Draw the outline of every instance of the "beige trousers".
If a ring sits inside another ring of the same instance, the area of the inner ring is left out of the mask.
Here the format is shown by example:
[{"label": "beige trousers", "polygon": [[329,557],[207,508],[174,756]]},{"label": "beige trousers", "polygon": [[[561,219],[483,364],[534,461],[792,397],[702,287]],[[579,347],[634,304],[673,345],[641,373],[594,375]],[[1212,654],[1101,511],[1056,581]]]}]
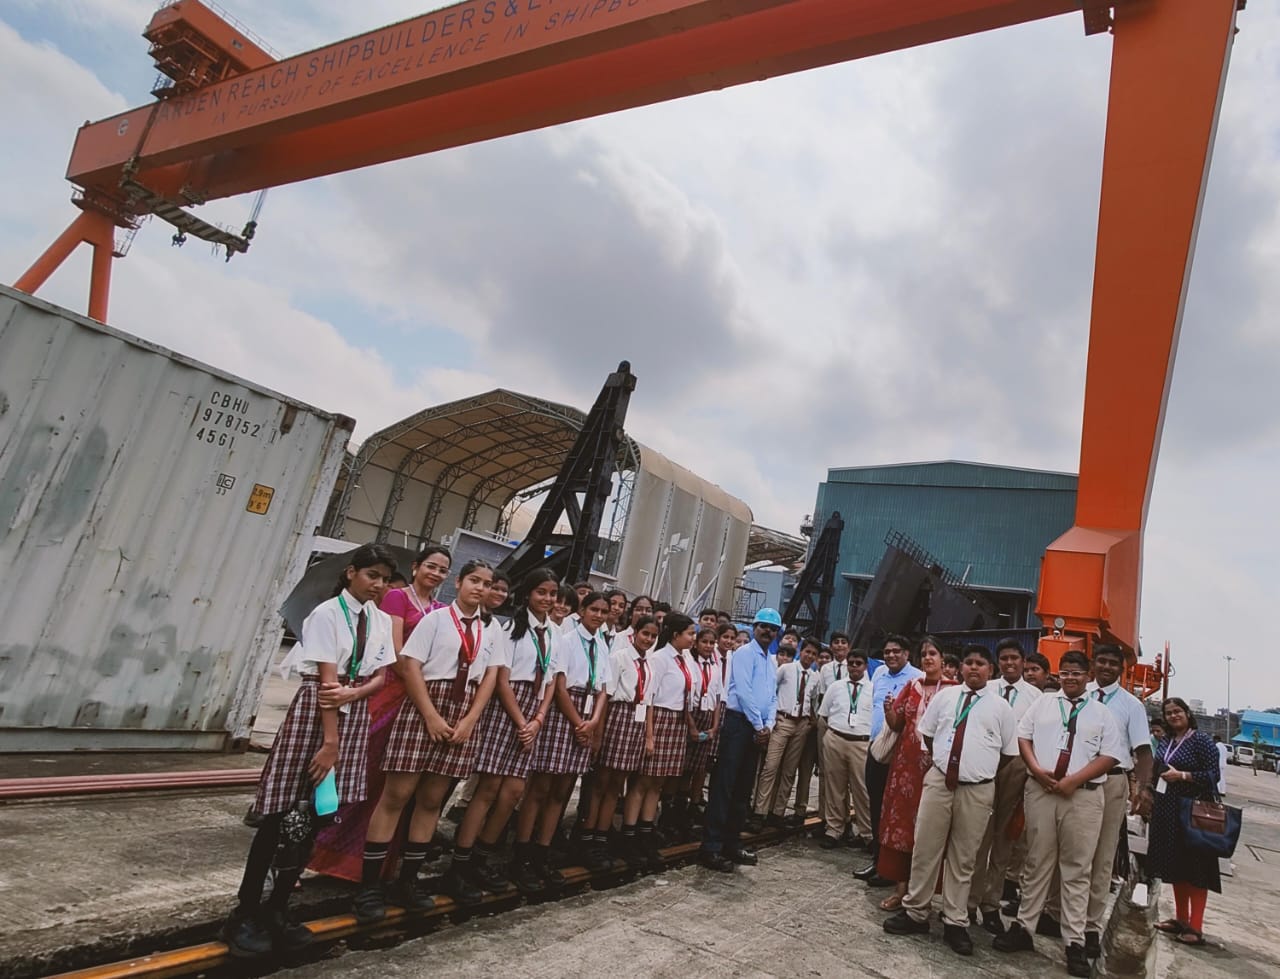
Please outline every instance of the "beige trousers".
[{"label": "beige trousers", "polygon": [[828,729],[823,740],[822,771],[822,784],[826,786],[823,815],[826,835],[836,838],[842,837],[849,815],[848,798],[852,795],[854,802],[855,822],[858,835],[864,838],[870,838],[870,806],[865,777],[866,760],[869,741],[851,741]]},{"label": "beige trousers", "polygon": [[788,718],[778,718],[768,744],[763,767],[758,782],[754,810],[759,815],[783,815],[789,798],[810,723],[808,719],[798,721]]},{"label": "beige trousers", "polygon": [[1055,872],[1061,873],[1059,911],[1064,943],[1083,944],[1089,900],[1091,872],[1103,810],[1103,790],[1077,789],[1070,798],[1048,793],[1034,779],[1027,779],[1024,798],[1028,850],[1018,921],[1033,934],[1041,911],[1045,908]]},{"label": "beige trousers", "polygon": [[1115,854],[1121,832],[1126,831],[1125,822],[1129,806],[1129,782],[1126,774],[1113,774],[1108,777],[1104,787],[1099,791],[1103,796],[1103,812],[1099,834],[1099,841],[1092,864],[1090,892],[1087,915],[1086,931],[1101,931],[1101,921],[1109,895]]},{"label": "beige trousers", "polygon": [[1016,841],[1008,839],[1006,831],[1018,804],[1022,800],[1027,774],[1025,764],[1020,757],[1014,757],[999,770],[995,779],[995,798],[993,815],[978,852],[970,895],[970,908],[980,908],[983,912],[998,910],[1003,890],[1004,878]]},{"label": "beige trousers", "polygon": [[931,764],[924,778],[922,794],[917,815],[908,891],[902,903],[909,916],[917,921],[927,921],[941,866],[943,872],[942,919],[945,924],[967,927],[968,923],[968,899],[976,854],[992,812],[994,797],[994,783],[961,784],[953,791],[946,789],[944,774]]}]

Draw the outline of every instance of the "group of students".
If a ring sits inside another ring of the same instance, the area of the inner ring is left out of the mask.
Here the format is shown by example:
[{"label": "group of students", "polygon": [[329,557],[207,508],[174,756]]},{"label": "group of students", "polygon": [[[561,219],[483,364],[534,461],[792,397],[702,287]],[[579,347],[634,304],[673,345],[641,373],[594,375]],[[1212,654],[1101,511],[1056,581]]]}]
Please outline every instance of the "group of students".
[{"label": "group of students", "polygon": [[[1063,936],[1070,974],[1089,975],[1126,814],[1151,812],[1153,753],[1145,708],[1119,684],[1125,658],[1116,646],[1064,654],[1054,677],[1045,658],[1010,640],[949,655],[936,640],[889,636],[873,660],[836,632],[826,642],[781,630],[777,612],[762,610],[750,634],[710,608],[695,620],[647,598],[562,585],[550,569],[536,569],[514,587],[483,562],[466,562],[455,574],[456,598],[446,606],[434,594],[453,569],[445,548],[424,547],[404,588],[387,588],[395,572],[395,554],[379,544],[355,550],[333,596],[310,613],[284,666],[302,679],[263,770],[253,809],[258,826],[225,936],[233,955],[248,957],[303,947],[312,935],[286,915],[289,898],[305,866],[359,882],[353,908],[361,924],[381,920],[388,900],[412,912],[434,906],[419,878],[443,809],[455,788],[466,786],[443,890],[465,907],[514,885],[530,895],[563,883],[550,855],[574,788],[581,778],[573,857],[595,870],[621,859],[640,870],[660,868],[659,846],[703,821],[701,861],[716,871],[755,861],[737,832],[806,819],[812,774],[818,770],[821,846],[868,849],[872,861],[854,873],[872,887],[896,887],[882,903],[889,934],[927,933],[934,893],[940,890],[945,942],[959,954],[972,954],[971,920],[997,935],[993,947],[1009,953],[1032,948],[1032,932]],[[313,787],[331,771],[337,779],[338,816],[316,812]],[[510,833],[515,837],[511,863],[498,862]]]}]

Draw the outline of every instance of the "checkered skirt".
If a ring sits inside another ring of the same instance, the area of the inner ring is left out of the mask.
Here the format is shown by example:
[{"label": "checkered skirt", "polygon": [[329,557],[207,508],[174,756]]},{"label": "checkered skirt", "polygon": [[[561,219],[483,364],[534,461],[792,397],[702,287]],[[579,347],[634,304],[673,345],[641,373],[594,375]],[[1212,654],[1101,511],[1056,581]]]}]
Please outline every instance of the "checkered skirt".
[{"label": "checkered skirt", "polygon": [[[518,739],[517,728],[495,695],[483,713],[474,737],[477,742],[475,768],[480,773],[519,778],[526,778],[532,756],[532,748],[525,750]],[[538,705],[534,681],[517,681],[510,684],[512,692],[523,716],[528,720],[532,717]]]},{"label": "checkered skirt", "polygon": [[[709,768],[714,756],[715,740],[709,739],[703,742],[689,742],[686,753],[685,766],[685,772],[690,773],[700,769],[705,771]],[[696,710],[694,714],[694,722],[699,731],[711,731],[715,715],[715,710]]]},{"label": "checkered skirt", "polygon": [[687,748],[688,731],[682,711],[650,706],[649,712],[653,719],[654,741],[654,753],[644,759],[639,770],[642,775],[658,777],[680,776],[683,772]]},{"label": "checkered skirt", "polygon": [[[278,730],[262,772],[252,811],[264,815],[286,812],[302,799],[310,797],[314,788],[307,771],[312,759],[319,750],[323,741],[323,731],[318,714],[318,683],[314,680],[304,680],[299,687]],[[338,713],[338,757],[335,767],[338,796],[342,804],[360,802],[366,798],[366,774],[369,725],[366,699],[351,703],[348,711]],[[358,678],[357,685],[363,684],[366,678]]]},{"label": "checkered skirt", "polygon": [[[591,761],[590,746],[577,743],[568,719],[558,710],[553,707],[548,716],[546,725],[539,735],[534,747],[530,767],[531,772],[553,774],[583,774],[589,770]],[[585,707],[588,695],[585,689],[569,689],[569,695],[580,716]]]},{"label": "checkered skirt", "polygon": [[599,766],[622,772],[634,772],[640,767],[643,757],[645,723],[635,721],[635,706],[629,701],[610,701],[605,726],[602,750],[598,762]]},{"label": "checkered skirt", "polygon": [[[457,778],[468,778],[474,770],[477,738],[475,730],[467,741],[459,745],[430,741],[425,724],[411,698],[406,697],[394,721],[383,762],[383,770],[387,772],[428,773]],[[425,686],[435,708],[449,726],[456,725],[470,707],[476,687],[469,684],[463,701],[452,701],[449,696],[453,680],[430,680]]]}]

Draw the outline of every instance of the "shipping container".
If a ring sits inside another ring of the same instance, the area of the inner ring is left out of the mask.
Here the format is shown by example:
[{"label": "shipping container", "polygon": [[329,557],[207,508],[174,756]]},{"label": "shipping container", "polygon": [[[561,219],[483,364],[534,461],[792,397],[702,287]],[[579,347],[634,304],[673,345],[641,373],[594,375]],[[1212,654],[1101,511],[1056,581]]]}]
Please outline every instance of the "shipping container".
[{"label": "shipping container", "polygon": [[279,606],[303,573],[354,423],[8,288],[0,287],[0,559],[5,585],[0,594],[0,751],[121,750],[221,750],[250,733],[268,668],[282,636]]}]

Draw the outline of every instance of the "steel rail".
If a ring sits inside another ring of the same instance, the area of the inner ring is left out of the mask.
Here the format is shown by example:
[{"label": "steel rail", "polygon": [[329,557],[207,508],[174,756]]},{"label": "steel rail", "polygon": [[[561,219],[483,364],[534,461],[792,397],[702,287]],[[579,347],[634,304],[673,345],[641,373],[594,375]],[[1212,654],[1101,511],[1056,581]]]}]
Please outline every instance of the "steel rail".
[{"label": "steel rail", "polygon": [[257,784],[262,771],[255,768],[177,772],[163,772],[0,779],[0,801],[32,800],[111,793],[206,788],[248,787]]}]

